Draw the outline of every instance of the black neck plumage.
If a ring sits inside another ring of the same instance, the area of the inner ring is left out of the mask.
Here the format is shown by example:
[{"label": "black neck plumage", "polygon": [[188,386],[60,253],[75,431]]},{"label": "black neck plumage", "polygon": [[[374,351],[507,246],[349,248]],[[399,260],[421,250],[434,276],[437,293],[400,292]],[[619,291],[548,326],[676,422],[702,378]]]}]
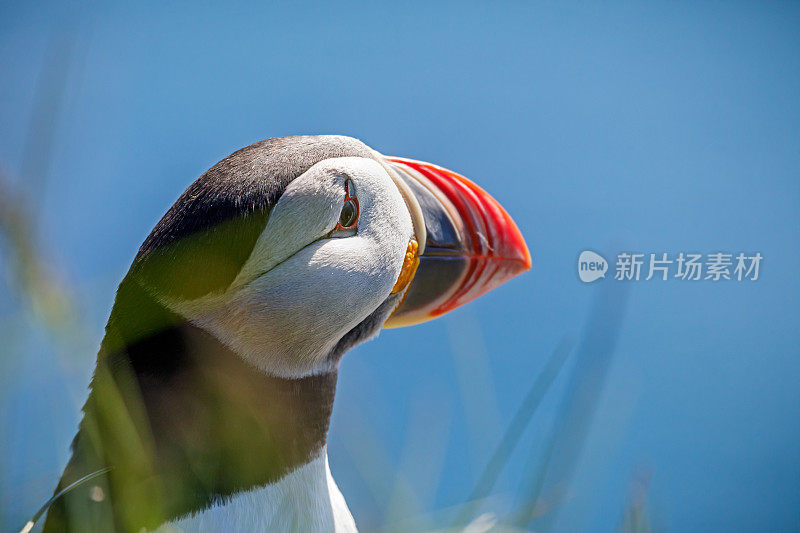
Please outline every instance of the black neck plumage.
[{"label": "black neck plumage", "polygon": [[336,372],[291,380],[269,376],[254,368],[208,333],[190,324],[155,301],[130,275],[121,285],[102,346],[80,429],[73,444],[73,455],[56,491],[98,469],[112,467],[108,474],[96,482],[84,484],[55,502],[48,514],[45,531],[82,531],[99,530],[138,531],[206,508],[235,494],[274,482],[320,453],[325,443],[336,386]]}]

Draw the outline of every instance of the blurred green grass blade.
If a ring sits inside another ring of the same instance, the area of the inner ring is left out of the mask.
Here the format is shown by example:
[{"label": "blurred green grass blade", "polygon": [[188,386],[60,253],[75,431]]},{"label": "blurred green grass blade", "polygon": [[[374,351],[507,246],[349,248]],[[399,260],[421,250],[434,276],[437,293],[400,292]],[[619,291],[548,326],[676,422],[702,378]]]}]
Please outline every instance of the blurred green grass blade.
[{"label": "blurred green grass blade", "polygon": [[496,389],[492,376],[492,370],[482,325],[472,309],[468,307],[455,318],[449,316],[445,322],[446,329],[459,389],[459,394],[465,418],[471,472],[479,472],[496,445],[496,439],[503,429],[497,405]]},{"label": "blurred green grass blade", "polygon": [[30,531],[33,527],[44,514],[52,504],[54,502],[75,488],[95,478],[106,473],[110,470],[110,467],[106,467],[91,473],[77,480],[66,487],[50,498],[35,514],[22,529],[22,532]]},{"label": "blurred green grass blade", "polygon": [[34,209],[40,207],[49,176],[66,94],[67,83],[73,70],[75,42],[74,29],[62,28],[51,33],[43,62],[34,91],[34,101],[33,110],[23,151],[20,174],[29,197],[28,201]]},{"label": "blurred green grass blade", "polygon": [[559,344],[547,361],[544,368],[532,385],[514,416],[491,458],[484,469],[464,508],[458,515],[455,524],[466,524],[471,518],[477,508],[473,503],[482,500],[490,493],[503,469],[507,464],[525,429],[541,403],[542,399],[551,386],[572,350],[574,345],[574,340],[567,336]]},{"label": "blurred green grass blade", "polygon": [[[554,500],[560,501],[568,492],[569,481],[582,452],[616,346],[627,303],[628,285],[624,283],[604,283],[598,287],[579,347],[576,352],[574,365],[554,428],[544,452],[538,461],[532,456],[530,465],[539,465],[530,476],[524,476],[530,483],[519,492],[527,496],[517,510],[512,514],[511,521],[518,526],[525,527],[542,512],[543,506],[552,509],[537,525],[537,531],[549,531],[555,525],[558,507],[554,504]],[[542,500],[543,494],[549,494],[547,506]]]}]

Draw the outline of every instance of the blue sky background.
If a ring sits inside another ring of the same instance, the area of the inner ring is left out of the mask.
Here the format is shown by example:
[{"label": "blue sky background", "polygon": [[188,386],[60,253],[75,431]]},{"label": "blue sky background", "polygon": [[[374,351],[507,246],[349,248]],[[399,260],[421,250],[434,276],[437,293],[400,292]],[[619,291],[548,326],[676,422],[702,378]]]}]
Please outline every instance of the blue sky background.
[{"label": "blue sky background", "polygon": [[[534,270],[446,317],[418,327],[388,331],[347,355],[342,366],[329,448],[332,470],[359,524],[369,531],[414,512],[437,515],[465,501],[506,426],[547,359],[566,333],[582,338],[593,301],[621,287],[609,278],[587,286],[577,279],[575,264],[581,250],[655,252],[759,252],[765,257],[758,282],[639,281],[627,285],[627,302],[584,446],[552,527],[560,531],[614,530],[645,479],[648,514],[654,526],[672,531],[793,530],[800,528],[800,114],[800,8],[796,3],[499,4],[235,3],[97,3],[1,2],[0,18],[0,165],[30,202],[45,255],[54,271],[73,288],[89,333],[80,350],[57,345],[36,322],[5,271],[0,292],[0,527],[6,532],[21,524],[49,494],[64,463],[116,286],[150,228],[190,182],[223,156],[258,139],[291,134],[341,133],[356,136],[384,153],[431,161],[463,173],[492,193],[516,219],[534,256]],[[543,453],[575,374],[563,372],[545,398],[494,490],[498,513],[518,503],[532,473],[529,457]],[[37,92],[49,79],[64,80],[56,122],[36,123]],[[37,154],[48,146],[43,131],[53,133],[49,168]]]}]

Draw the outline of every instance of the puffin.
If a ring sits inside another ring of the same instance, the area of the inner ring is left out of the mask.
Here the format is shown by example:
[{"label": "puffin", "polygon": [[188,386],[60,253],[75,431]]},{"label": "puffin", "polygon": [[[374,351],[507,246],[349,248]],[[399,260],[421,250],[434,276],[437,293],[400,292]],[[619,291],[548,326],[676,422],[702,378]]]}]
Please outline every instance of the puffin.
[{"label": "puffin", "polygon": [[117,290],[71,454],[46,513],[43,532],[162,532],[357,531],[355,522],[330,472],[326,444],[340,363],[347,350],[378,335],[382,328],[412,325],[438,317],[474,299],[531,267],[531,255],[515,222],[489,194],[462,175],[430,163],[384,155],[351,136],[323,135],[273,138],[247,146],[222,159],[190,185],[147,236]]}]

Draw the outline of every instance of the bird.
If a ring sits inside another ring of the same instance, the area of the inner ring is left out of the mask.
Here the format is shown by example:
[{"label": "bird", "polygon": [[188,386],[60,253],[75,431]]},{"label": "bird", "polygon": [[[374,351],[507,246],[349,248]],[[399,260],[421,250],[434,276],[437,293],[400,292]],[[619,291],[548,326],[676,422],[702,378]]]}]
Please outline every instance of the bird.
[{"label": "bird", "polygon": [[300,135],[263,140],[236,151],[213,166],[188,187],[146,237],[117,290],[71,453],[46,514],[44,532],[241,531],[356,531],[356,523],[330,472],[326,443],[340,363],[347,350],[377,336],[383,328],[409,326],[441,316],[531,268],[531,255],[517,225],[496,200],[466,177],[435,164],[382,154],[354,137],[335,135]]}]

